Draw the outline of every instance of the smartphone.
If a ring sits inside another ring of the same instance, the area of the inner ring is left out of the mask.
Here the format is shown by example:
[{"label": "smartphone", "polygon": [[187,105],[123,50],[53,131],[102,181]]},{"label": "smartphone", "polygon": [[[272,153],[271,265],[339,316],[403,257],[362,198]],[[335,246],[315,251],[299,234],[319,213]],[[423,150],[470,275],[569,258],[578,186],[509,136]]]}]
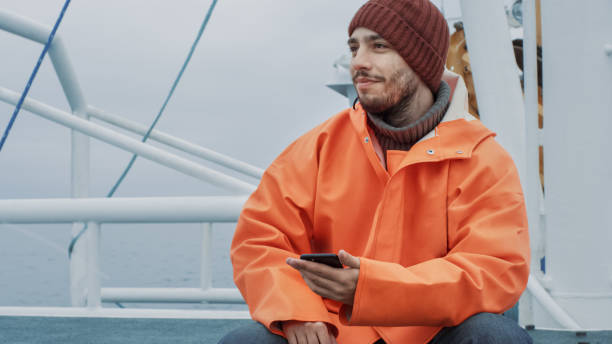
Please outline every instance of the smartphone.
[{"label": "smartphone", "polygon": [[327,265],[336,268],[343,268],[343,266],[339,259],[339,258],[336,254],[324,253],[319,253],[317,254],[304,254],[300,256],[300,259],[306,260]]}]

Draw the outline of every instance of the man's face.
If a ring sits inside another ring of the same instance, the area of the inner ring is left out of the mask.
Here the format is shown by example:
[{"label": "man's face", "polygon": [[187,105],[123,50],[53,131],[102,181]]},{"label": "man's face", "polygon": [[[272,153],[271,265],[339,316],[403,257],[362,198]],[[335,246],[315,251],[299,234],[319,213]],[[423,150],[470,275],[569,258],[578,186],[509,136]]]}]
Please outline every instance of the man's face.
[{"label": "man's face", "polygon": [[366,28],[360,27],[355,29],[348,42],[352,55],[350,70],[354,85],[357,91],[361,105],[368,113],[380,113],[390,108],[405,99],[409,102],[414,98],[420,82],[419,78],[400,55],[388,42],[375,32]]}]

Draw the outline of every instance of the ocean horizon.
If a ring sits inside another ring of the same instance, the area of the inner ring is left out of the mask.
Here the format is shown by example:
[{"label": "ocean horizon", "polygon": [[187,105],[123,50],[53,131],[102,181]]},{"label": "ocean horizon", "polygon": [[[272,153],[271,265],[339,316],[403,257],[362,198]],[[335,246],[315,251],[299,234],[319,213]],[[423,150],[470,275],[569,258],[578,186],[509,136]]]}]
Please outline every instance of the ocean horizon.
[{"label": "ocean horizon", "polygon": [[[200,253],[202,229],[200,224],[107,224],[102,226],[100,245],[100,279],[102,287],[132,287],[147,288],[158,287],[195,288],[200,287]],[[68,248],[70,240],[71,224],[22,225],[0,224],[2,235],[0,242],[0,291],[0,306],[70,307],[70,290]],[[233,283],[229,249],[235,223],[213,224],[212,267],[212,282],[214,287],[225,288],[236,287]],[[247,309],[246,305],[193,303],[121,303],[126,308],[236,309]],[[104,303],[103,307],[119,307],[113,303]]]}]

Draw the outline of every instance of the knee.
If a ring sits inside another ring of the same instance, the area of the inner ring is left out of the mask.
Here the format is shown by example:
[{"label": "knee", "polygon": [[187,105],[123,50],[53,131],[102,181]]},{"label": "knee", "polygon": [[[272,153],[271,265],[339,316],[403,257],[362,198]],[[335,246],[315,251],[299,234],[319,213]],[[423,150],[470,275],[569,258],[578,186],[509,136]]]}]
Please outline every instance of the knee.
[{"label": "knee", "polygon": [[470,338],[469,343],[496,343],[503,344],[507,343],[518,344],[531,344],[532,340],[528,333],[523,329],[513,320],[498,314],[488,313],[479,313],[465,320],[460,326],[465,338]]},{"label": "knee", "polygon": [[282,337],[274,334],[268,331],[268,329],[258,322],[253,322],[233,330],[225,335],[217,344],[247,344],[251,343],[274,344],[285,344],[288,342]]}]

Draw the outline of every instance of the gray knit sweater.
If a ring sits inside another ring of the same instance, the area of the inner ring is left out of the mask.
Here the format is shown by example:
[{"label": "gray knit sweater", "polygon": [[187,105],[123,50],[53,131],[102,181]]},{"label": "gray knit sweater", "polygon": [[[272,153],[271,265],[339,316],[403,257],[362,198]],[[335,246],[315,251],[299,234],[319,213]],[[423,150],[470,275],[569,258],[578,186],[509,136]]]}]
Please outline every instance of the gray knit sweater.
[{"label": "gray knit sweater", "polygon": [[427,113],[414,122],[406,126],[399,128],[392,126],[381,119],[368,113],[368,124],[374,132],[383,150],[385,158],[387,150],[408,150],[419,140],[438,125],[441,121],[448,107],[450,98],[450,86],[443,80],[435,97],[435,102]]}]

